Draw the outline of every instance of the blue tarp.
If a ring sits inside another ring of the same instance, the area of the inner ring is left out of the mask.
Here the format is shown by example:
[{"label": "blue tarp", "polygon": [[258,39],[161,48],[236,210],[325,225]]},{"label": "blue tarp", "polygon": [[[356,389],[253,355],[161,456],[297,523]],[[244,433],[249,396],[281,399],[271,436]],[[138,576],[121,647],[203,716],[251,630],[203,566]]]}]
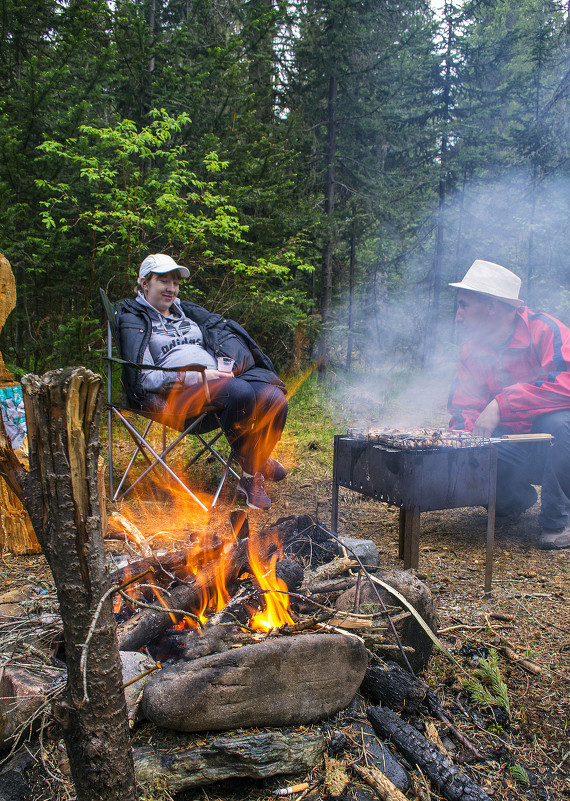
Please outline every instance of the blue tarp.
[{"label": "blue tarp", "polygon": [[13,448],[20,448],[27,434],[25,413],[22,390],[20,385],[0,389],[0,404],[6,432],[10,438]]}]

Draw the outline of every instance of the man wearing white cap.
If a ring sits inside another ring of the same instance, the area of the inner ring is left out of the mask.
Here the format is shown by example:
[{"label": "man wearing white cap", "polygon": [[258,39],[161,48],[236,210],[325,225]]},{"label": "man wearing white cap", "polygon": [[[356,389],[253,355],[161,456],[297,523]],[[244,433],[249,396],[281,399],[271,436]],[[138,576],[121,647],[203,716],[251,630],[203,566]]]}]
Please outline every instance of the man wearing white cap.
[{"label": "man wearing white cap", "polygon": [[462,329],[465,341],[449,397],[450,429],[471,431],[474,435],[487,436],[514,433],[548,433],[554,435],[554,445],[549,449],[529,443],[499,444],[497,488],[497,515],[519,514],[537,502],[537,494],[533,485],[542,485],[541,501],[539,547],[545,549],[570,548],[570,329],[548,314],[531,312],[519,298],[521,280],[516,274],[493,262],[476,259],[461,282],[449,284],[457,289],[457,305],[456,322]]},{"label": "man wearing white cap", "polygon": [[[250,507],[268,510],[272,505],[265,489],[265,480],[280,481],[287,474],[282,465],[270,456],[280,438],[287,416],[285,386],[276,374],[273,364],[249,335],[238,323],[190,302],[178,300],[180,280],[190,277],[188,269],[176,263],[169,255],[160,253],[147,256],[140,265],[138,296],[122,301],[116,318],[122,358],[134,364],[124,369],[125,389],[131,403],[141,408],[192,418],[200,414],[207,400],[201,372],[173,370],[190,364],[204,366],[210,398],[208,402],[214,406],[221,426],[243,471],[237,489]],[[219,370],[218,357],[230,361],[229,372]],[[140,369],[139,365],[148,365],[150,369]]]}]

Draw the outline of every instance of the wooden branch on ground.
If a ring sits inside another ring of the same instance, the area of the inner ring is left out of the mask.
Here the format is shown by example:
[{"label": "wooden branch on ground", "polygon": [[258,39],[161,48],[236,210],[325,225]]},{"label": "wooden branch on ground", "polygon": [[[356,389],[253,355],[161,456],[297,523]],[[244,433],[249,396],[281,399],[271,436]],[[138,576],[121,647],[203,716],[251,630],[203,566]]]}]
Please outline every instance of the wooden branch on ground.
[{"label": "wooden branch on ground", "polygon": [[376,768],[372,767],[366,767],[353,763],[350,767],[352,771],[370,786],[382,801],[406,801],[406,798],[400,790],[380,771]]}]

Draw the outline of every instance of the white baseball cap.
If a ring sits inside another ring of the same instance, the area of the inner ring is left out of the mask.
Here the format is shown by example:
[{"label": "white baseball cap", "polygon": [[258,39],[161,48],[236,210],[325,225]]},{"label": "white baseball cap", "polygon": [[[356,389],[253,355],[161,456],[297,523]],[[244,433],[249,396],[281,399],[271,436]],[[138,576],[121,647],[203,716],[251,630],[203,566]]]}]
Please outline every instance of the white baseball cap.
[{"label": "white baseball cap", "polygon": [[521,285],[521,280],[516,274],[496,263],[478,259],[474,261],[461,282],[449,283],[450,286],[483,294],[494,297],[513,306],[520,306],[525,304],[518,297]]},{"label": "white baseball cap", "polygon": [[181,278],[188,278],[190,274],[189,270],[185,267],[177,264],[168,254],[149,254],[141,264],[139,270],[139,280],[147,276],[151,273],[164,274],[178,269]]}]

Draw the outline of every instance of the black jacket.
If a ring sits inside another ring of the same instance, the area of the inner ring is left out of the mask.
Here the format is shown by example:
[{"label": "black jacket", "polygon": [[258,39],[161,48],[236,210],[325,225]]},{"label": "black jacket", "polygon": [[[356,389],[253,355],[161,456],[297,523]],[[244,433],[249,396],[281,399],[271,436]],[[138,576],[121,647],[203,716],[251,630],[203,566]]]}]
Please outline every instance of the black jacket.
[{"label": "black jacket", "polygon": [[[180,301],[181,308],[190,319],[197,323],[202,332],[204,347],[216,356],[226,356],[232,358],[235,363],[234,373],[246,380],[254,380],[276,385],[285,391],[285,386],[276,374],[272,363],[241,325],[232,320],[211,312],[196,304],[186,301]],[[146,308],[134,299],[127,299],[120,302],[117,314],[117,325],[121,359],[141,364],[149,342],[152,329],[151,318]],[[145,407],[147,398],[141,381],[142,370],[126,366],[123,371],[124,389],[131,404]],[[176,374],[172,373],[172,384],[176,378]],[[171,388],[165,385],[165,390]]]}]

